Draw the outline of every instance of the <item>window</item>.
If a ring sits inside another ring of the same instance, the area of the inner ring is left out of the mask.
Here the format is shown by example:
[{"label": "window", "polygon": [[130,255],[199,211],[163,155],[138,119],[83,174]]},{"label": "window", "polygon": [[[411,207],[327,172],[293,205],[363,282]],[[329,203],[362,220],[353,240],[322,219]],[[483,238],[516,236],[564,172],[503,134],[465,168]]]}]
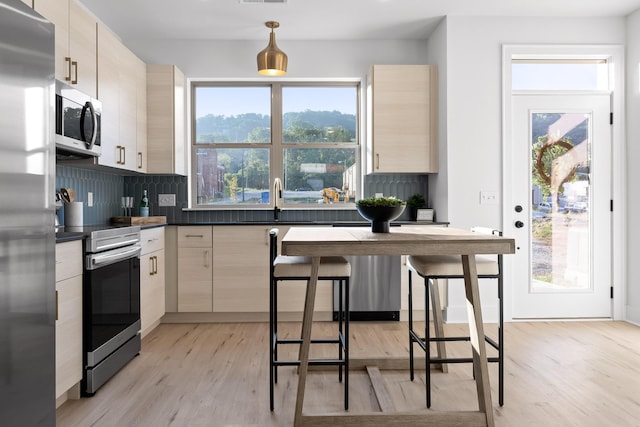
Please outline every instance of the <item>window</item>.
[{"label": "window", "polygon": [[272,184],[276,176],[282,179],[284,190],[284,204],[309,207],[350,203],[355,200],[358,186],[360,148],[358,128],[358,110],[359,84],[355,82],[343,83],[324,83],[222,84],[199,81],[192,86],[193,109],[192,156],[192,191],[195,207],[226,208],[240,205],[244,207],[273,205]]},{"label": "window", "polygon": [[608,65],[605,59],[588,59],[518,58],[512,60],[512,90],[607,90],[609,83]]}]

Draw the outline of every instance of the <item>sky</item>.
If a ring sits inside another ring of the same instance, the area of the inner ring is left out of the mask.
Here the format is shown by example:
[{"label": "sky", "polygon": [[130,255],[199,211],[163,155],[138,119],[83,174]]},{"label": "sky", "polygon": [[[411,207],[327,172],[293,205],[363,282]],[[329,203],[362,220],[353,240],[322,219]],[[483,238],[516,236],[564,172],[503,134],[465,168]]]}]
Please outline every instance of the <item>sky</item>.
[{"label": "sky", "polygon": [[[270,87],[197,87],[196,92],[196,117],[201,117],[209,114],[231,116],[250,112],[266,115],[270,114]],[[330,111],[337,110],[347,114],[357,114],[357,88],[353,87],[283,87],[283,107],[286,112],[310,110],[321,111]],[[247,111],[247,106],[252,106],[251,111]]]}]

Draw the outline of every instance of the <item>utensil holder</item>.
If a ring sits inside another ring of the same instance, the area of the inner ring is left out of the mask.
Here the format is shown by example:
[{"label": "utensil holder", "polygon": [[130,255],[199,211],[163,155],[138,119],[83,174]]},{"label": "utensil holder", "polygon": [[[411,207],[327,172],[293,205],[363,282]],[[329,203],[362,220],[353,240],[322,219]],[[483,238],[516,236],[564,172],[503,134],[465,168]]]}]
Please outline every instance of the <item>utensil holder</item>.
[{"label": "utensil holder", "polygon": [[83,226],[83,202],[74,202],[70,203],[65,203],[64,208],[64,226],[77,227]]}]

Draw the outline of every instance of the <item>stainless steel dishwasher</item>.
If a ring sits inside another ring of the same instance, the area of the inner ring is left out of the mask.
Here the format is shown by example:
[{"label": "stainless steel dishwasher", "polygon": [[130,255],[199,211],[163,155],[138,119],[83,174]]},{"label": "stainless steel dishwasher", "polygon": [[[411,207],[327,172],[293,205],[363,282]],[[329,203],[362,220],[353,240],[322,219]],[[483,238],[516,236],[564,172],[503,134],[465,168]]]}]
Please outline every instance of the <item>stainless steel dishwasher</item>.
[{"label": "stainless steel dishwasher", "polygon": [[[347,256],[351,264],[350,291],[350,320],[361,321],[372,320],[370,321],[387,320],[398,321],[401,307],[401,256]],[[333,319],[338,320],[337,308],[338,304],[338,284],[334,283]]]}]

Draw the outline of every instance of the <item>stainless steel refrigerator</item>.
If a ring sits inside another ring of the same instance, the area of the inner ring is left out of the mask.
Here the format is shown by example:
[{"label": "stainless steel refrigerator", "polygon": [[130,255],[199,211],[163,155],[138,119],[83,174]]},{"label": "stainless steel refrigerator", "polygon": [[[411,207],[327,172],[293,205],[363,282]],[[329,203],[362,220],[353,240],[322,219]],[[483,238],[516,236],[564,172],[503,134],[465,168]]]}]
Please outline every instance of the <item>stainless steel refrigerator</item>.
[{"label": "stainless steel refrigerator", "polygon": [[55,426],[55,245],[54,222],[55,150],[53,138],[54,67],[54,27],[20,0],[0,0],[0,425],[6,427]]}]

